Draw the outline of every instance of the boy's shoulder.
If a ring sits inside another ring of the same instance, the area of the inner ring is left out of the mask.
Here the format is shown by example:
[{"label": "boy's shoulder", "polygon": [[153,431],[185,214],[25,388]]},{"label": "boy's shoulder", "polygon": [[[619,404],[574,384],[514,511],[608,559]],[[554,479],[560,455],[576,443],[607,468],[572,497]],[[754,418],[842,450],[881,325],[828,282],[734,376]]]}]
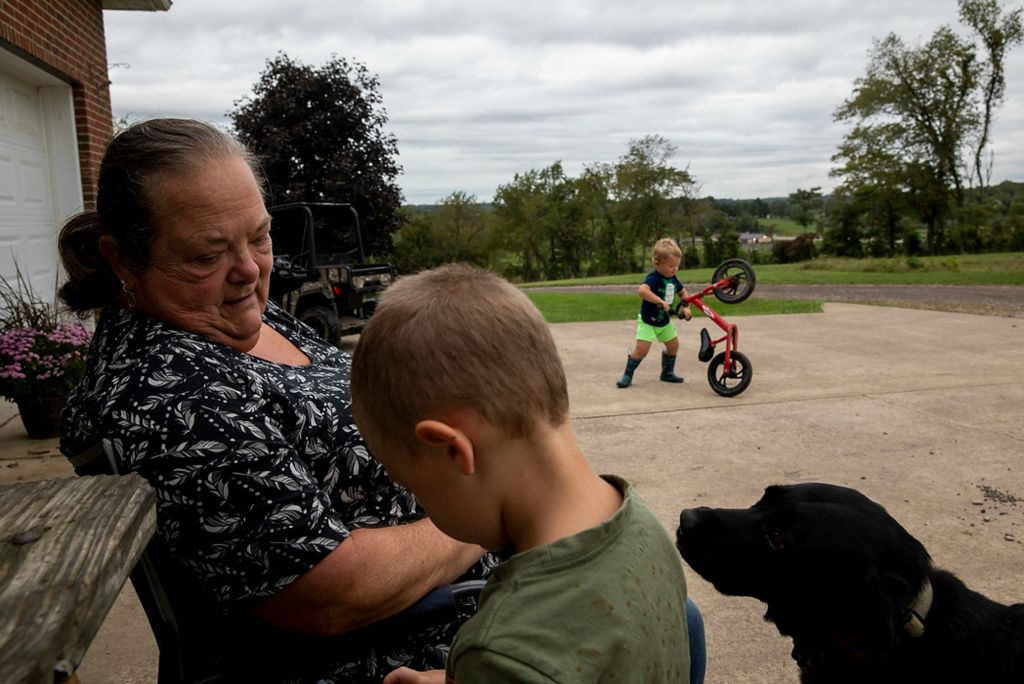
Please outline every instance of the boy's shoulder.
[{"label": "boy's shoulder", "polygon": [[525,577],[542,582],[554,581],[555,577],[563,571],[577,581],[577,572],[584,566],[596,573],[607,571],[615,576],[621,564],[630,564],[640,556],[655,562],[664,562],[679,569],[680,581],[682,573],[681,560],[670,537],[654,513],[626,480],[614,475],[601,475],[622,495],[622,503],[619,509],[603,523],[547,545],[517,554],[500,566],[494,575],[500,582],[512,578],[520,579]]},{"label": "boy's shoulder", "polygon": [[[665,530],[635,491],[619,478],[603,476],[623,494],[623,506],[605,523],[549,545],[518,554],[497,568],[482,596],[480,611],[462,627],[452,648],[449,664],[458,679],[485,659],[492,668],[497,661],[526,665],[532,673],[542,673],[557,681],[592,682],[603,676],[622,682],[648,681],[620,657],[624,637],[636,657],[651,664],[655,671],[688,671],[685,616],[686,587],[681,560]],[[587,661],[583,671],[572,677],[579,663],[574,635],[586,633],[596,652],[608,655]],[[538,681],[515,671],[515,681]],[[680,681],[672,676],[655,678],[661,681]],[[636,581],[624,582],[623,577],[633,577]]]}]

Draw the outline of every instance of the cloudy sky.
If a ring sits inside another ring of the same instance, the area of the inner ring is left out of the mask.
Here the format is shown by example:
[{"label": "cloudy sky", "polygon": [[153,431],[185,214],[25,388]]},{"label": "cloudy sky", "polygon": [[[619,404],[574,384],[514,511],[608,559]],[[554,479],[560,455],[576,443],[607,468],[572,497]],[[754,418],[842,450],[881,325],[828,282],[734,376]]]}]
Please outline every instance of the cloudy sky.
[{"label": "cloudy sky", "polygon": [[[517,0],[511,3],[486,0],[176,0],[167,13],[112,11],[105,12],[113,107],[117,116],[191,116],[222,123],[235,102],[247,94],[270,58],[281,50],[300,62],[320,64],[332,54],[357,60],[377,75],[404,171],[399,180],[407,203],[434,203],[458,189],[489,201],[498,186],[517,174],[561,160],[569,174],[578,174],[587,163],[615,161],[626,152],[629,141],[650,134],[661,134],[679,149],[673,164],[688,168],[701,185],[701,195],[741,198],[785,196],[798,187],[834,186],[827,172],[844,128],[832,122],[832,114],[865,71],[872,40],[893,31],[911,43],[924,41],[943,23],[958,25],[956,0]],[[1018,48],[1006,61],[1007,97],[995,130],[994,180],[1024,181],[1024,49]]]}]

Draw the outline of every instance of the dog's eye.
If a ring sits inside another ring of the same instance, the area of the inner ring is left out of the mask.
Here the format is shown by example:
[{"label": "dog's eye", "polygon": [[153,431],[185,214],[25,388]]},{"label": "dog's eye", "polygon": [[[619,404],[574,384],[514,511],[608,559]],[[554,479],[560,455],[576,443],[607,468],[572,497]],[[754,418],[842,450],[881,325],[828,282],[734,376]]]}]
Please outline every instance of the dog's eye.
[{"label": "dog's eye", "polygon": [[777,529],[771,529],[765,532],[765,538],[770,548],[776,551],[781,551],[785,545],[782,535]]}]

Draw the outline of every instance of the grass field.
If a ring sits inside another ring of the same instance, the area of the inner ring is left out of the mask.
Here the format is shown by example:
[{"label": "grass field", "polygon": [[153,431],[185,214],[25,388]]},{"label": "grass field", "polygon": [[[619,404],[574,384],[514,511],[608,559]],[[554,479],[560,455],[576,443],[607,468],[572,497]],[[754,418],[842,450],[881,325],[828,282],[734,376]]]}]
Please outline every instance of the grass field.
[{"label": "grass field", "polygon": [[[530,292],[526,294],[542,313],[549,323],[585,322],[635,319],[638,313],[640,300],[636,294],[552,292]],[[813,300],[789,300],[753,299],[734,305],[722,305],[712,298],[707,301],[712,308],[726,318],[735,316],[795,313],[821,313],[823,303]],[[704,316],[701,312],[693,308],[695,318]]]},{"label": "grass field", "polygon": [[[1001,285],[1024,286],[1024,252],[936,257],[917,257],[893,259],[848,259],[822,258],[795,264],[755,266],[757,282],[764,284],[854,284]],[[550,323],[633,319],[638,314],[638,295],[588,292],[531,292],[529,288],[545,286],[598,285],[639,285],[646,273],[632,273],[622,275],[529,283],[521,286]],[[709,304],[727,318],[731,316],[821,312],[821,301],[795,300],[752,299],[737,305],[722,305],[710,297]],[[680,279],[694,291],[694,285],[710,282],[714,269],[692,269],[680,274]]]},{"label": "grass field", "polygon": [[1024,285],[1024,253],[1013,253],[968,255],[937,257],[917,257],[893,259],[847,259],[821,258],[797,264],[758,266],[756,270],[758,281],[763,283],[786,284],[909,284],[938,285]]},{"label": "grass field", "polygon": [[[820,258],[794,264],[756,265],[755,270],[757,282],[767,284],[888,284],[971,285],[1024,285],[1024,252],[884,259],[850,259]],[[644,280],[645,272],[619,275],[522,284],[525,288],[552,285],[583,285],[638,284]],[[690,269],[680,274],[680,280],[687,285],[710,282],[713,269]]]},{"label": "grass field", "polygon": [[758,218],[757,222],[776,235],[787,236],[795,236],[816,230],[814,224],[807,227],[803,227],[795,221],[789,218]]}]

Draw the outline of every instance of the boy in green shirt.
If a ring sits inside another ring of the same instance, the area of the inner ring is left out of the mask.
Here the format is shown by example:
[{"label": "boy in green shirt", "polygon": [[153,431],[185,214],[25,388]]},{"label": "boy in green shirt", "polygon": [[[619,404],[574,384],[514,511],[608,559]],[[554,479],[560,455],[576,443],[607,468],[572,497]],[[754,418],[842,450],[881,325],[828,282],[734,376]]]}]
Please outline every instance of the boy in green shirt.
[{"label": "boy in green shirt", "polygon": [[686,590],[681,561],[668,534],[628,484],[619,478],[594,474],[571,429],[565,373],[546,321],[523,293],[502,278],[481,269],[451,265],[400,279],[386,293],[355,349],[352,370],[353,413],[364,438],[395,481],[411,489],[439,529],[457,539],[491,549],[510,549],[515,555],[495,569],[481,595],[479,612],[461,628],[451,648],[446,671],[416,672],[403,667],[387,676],[384,683],[428,682],[464,684],[514,682],[609,682],[626,683],[689,682],[689,657],[685,611]]}]

